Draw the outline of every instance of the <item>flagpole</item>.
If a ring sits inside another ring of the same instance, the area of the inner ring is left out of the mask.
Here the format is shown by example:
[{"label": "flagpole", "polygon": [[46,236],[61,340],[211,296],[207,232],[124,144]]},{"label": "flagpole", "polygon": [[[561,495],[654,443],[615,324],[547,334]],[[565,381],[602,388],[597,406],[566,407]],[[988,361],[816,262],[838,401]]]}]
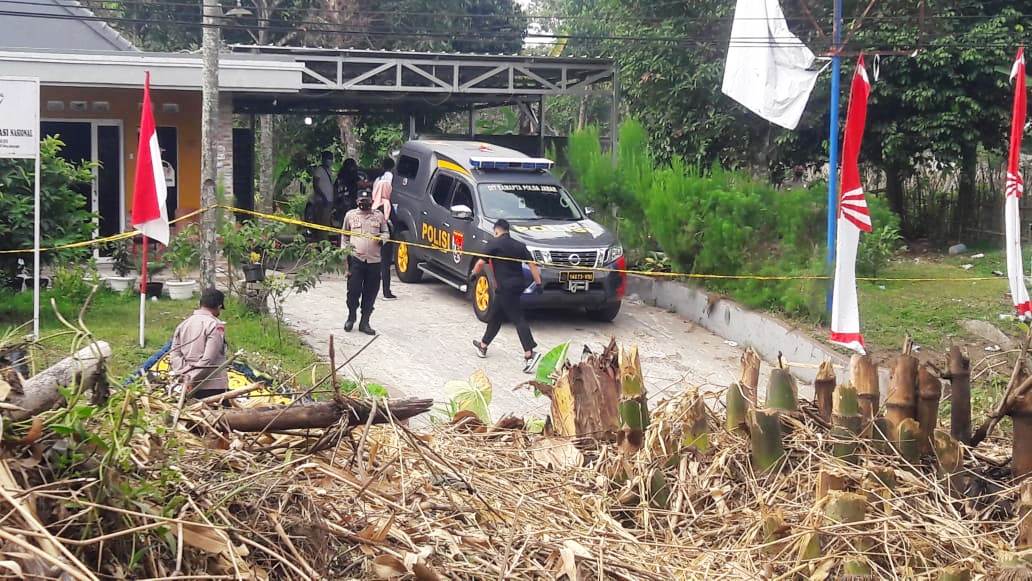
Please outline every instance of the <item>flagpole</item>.
[{"label": "flagpole", "polygon": [[[842,0],[834,0],[833,43],[833,48],[830,99],[829,144],[828,202],[827,221],[827,266],[830,272],[834,271],[836,256],[837,220],[839,145],[839,128],[841,60],[841,44]],[[833,287],[829,286],[827,293],[827,308],[830,315],[832,309]]]},{"label": "flagpole", "polygon": [[[39,142],[41,125],[39,115],[37,115],[36,134],[36,152],[34,166],[34,231],[33,254],[33,336],[37,341],[40,337],[40,249],[41,243],[40,239],[41,209],[41,155]],[[40,92],[38,78],[35,84],[36,92],[35,101],[38,105]]]},{"label": "flagpole", "polygon": [[145,311],[147,296],[148,257],[148,249],[149,241],[147,235],[142,236],[143,247],[142,251],[141,272],[139,324],[139,344],[141,348],[145,346]]}]

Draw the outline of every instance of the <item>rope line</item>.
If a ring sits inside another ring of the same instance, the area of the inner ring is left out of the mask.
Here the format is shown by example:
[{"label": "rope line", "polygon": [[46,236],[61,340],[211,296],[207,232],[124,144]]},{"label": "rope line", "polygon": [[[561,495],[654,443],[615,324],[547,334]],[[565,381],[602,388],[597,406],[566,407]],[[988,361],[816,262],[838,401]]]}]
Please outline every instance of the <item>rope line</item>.
[{"label": "rope line", "polygon": [[[813,281],[832,280],[830,275],[794,275],[710,274],[648,271],[635,269],[622,269],[603,267],[562,267],[562,270],[588,272],[630,274],[648,277],[714,280],[798,281]],[[376,239],[377,236],[309,222],[283,215],[266,213],[220,204],[206,208],[201,208],[169,222],[171,224],[190,219],[205,212],[219,209],[263,219],[297,226],[309,229],[353,237]],[[401,245],[447,254],[457,254],[481,259],[504,260],[529,264],[537,261],[492,256],[487,254],[463,249],[444,249],[440,247],[413,241],[389,240],[385,243]],[[1003,277],[856,277],[857,281],[874,282],[978,282],[1003,280]],[[138,231],[128,231],[116,235],[39,249],[44,252],[87,247],[130,238],[140,235]],[[32,253],[33,249],[0,250],[0,255]]]}]

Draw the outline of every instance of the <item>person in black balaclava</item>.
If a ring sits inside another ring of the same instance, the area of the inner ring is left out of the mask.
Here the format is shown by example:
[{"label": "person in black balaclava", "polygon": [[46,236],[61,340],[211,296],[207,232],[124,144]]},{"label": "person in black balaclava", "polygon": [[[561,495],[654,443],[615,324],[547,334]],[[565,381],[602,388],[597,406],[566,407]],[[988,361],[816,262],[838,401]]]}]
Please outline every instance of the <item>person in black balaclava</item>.
[{"label": "person in black balaclava", "polygon": [[[321,164],[312,171],[313,184],[313,191],[310,199],[311,215],[310,220],[315,223],[326,226],[332,226],[332,213],[335,195],[334,190],[334,181],[332,175],[333,153],[325,150],[321,155]],[[319,232],[315,236],[316,240],[325,238],[325,232]]]}]

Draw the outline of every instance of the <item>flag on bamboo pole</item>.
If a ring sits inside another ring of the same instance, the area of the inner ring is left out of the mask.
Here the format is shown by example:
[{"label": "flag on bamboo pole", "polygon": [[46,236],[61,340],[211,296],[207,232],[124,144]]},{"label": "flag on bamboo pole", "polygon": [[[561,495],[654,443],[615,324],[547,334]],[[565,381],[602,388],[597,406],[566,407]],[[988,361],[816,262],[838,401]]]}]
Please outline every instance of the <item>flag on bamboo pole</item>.
[{"label": "flag on bamboo pole", "polygon": [[145,346],[145,311],[146,307],[148,267],[147,251],[149,243],[148,239],[152,239],[164,245],[169,244],[170,230],[166,202],[167,192],[150,96],[149,84],[150,73],[146,73],[141,115],[132,206],[132,226],[143,235],[140,286],[139,335],[139,346]]},{"label": "flag on bamboo pole", "polygon": [[1006,251],[1009,285],[1013,303],[1019,318],[1025,320],[1032,318],[1032,306],[1024,280],[1021,240],[1019,201],[1023,193],[1023,180],[1020,169],[1020,160],[1022,136],[1026,118],[1026,70],[1023,49],[1019,47],[1010,77],[1014,84],[1013,109],[1005,192],[1005,211]]},{"label": "flag on bamboo pole", "polygon": [[865,353],[864,341],[860,327],[855,268],[860,232],[872,232],[872,226],[870,214],[861,183],[858,162],[861,144],[865,127],[870,86],[862,54],[852,80],[843,146],[841,175],[839,187],[835,270],[831,322],[831,341],[861,353]]},{"label": "flag on bamboo pole", "polygon": [[169,241],[170,233],[166,202],[167,192],[151,103],[149,87],[149,71],[146,76],[143,96],[132,207],[132,226],[146,237],[167,245]]}]

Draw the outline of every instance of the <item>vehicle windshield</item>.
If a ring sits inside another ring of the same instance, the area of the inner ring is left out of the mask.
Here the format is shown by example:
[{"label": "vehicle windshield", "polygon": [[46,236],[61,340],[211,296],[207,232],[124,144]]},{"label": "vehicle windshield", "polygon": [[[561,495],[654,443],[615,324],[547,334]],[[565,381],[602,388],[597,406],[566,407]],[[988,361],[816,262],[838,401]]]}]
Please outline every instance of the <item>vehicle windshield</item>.
[{"label": "vehicle windshield", "polygon": [[548,184],[479,184],[480,201],[486,218],[495,220],[503,218],[510,220],[529,220],[540,219],[574,221],[583,220],[583,214],[569,193],[560,186]]}]

